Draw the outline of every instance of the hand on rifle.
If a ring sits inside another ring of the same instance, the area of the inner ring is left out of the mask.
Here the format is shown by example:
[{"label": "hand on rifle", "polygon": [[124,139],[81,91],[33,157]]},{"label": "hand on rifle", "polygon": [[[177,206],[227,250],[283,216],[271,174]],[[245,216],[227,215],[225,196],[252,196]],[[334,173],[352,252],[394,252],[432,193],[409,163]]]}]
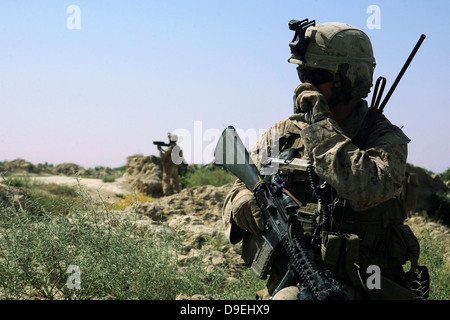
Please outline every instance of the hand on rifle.
[{"label": "hand on rifle", "polygon": [[252,194],[248,194],[240,197],[233,206],[232,211],[232,216],[237,226],[244,230],[248,231],[259,236],[265,228],[265,223],[264,218]]}]

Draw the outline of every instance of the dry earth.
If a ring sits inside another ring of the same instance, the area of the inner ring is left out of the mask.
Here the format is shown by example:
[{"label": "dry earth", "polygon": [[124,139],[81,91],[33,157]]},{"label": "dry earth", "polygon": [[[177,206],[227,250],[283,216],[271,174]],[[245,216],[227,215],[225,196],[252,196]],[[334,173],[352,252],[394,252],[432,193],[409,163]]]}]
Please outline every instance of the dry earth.
[{"label": "dry earth", "polygon": [[89,178],[83,178],[71,176],[63,176],[60,175],[56,176],[49,176],[35,177],[32,179],[38,183],[48,184],[52,183],[74,187],[80,187],[94,197],[97,197],[102,200],[108,202],[113,202],[118,199],[117,195],[120,194],[124,195],[124,194],[132,192],[132,188],[124,177],[118,178],[113,182],[105,182],[101,179]]}]

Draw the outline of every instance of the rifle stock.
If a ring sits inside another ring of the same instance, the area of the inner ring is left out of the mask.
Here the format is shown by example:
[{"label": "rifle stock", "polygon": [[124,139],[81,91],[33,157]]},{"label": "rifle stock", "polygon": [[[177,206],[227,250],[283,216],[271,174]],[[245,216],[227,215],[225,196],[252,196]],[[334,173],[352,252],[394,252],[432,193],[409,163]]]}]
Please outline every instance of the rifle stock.
[{"label": "rifle stock", "polygon": [[254,191],[261,182],[261,178],[258,170],[251,159],[249,154],[237,133],[234,127],[230,126],[224,130],[219,140],[215,150],[215,164],[224,166],[228,170],[245,183],[245,184],[249,190]]}]

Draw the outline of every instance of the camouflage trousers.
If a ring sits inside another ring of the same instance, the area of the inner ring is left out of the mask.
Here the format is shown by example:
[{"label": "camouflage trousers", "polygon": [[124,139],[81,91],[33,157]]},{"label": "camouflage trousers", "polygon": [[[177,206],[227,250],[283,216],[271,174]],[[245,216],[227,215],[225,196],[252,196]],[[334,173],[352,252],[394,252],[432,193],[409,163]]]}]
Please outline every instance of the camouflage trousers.
[{"label": "camouflage trousers", "polygon": [[174,167],[176,168],[174,169],[171,168],[167,170],[168,169],[164,168],[162,178],[162,187],[163,193],[165,196],[180,192],[181,188],[181,185],[178,173],[178,167]]}]

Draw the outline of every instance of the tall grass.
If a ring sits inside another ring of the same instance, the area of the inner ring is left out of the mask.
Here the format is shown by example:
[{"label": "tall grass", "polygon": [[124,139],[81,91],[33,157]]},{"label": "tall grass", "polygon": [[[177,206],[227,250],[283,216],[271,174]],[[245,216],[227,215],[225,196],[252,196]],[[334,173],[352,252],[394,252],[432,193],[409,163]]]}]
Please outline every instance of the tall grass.
[{"label": "tall grass", "polygon": [[[97,203],[81,191],[77,194],[83,201],[66,202],[66,208],[59,213],[49,210],[44,210],[39,216],[10,207],[0,207],[0,299],[150,299],[155,300],[166,299],[171,300],[181,293],[188,295],[201,294],[224,298],[240,298],[248,293],[245,289],[245,279],[239,281],[240,285],[228,282],[227,266],[212,267],[203,264],[201,255],[180,266],[178,258],[183,247],[179,236],[162,223],[157,229],[152,229],[137,223],[136,219],[119,211],[108,210],[105,204]],[[79,272],[80,287],[74,288],[72,280],[71,266],[75,266]]]},{"label": "tall grass", "polygon": [[423,228],[415,232],[420,244],[421,251],[419,262],[419,264],[424,265],[428,268],[430,277],[430,287],[429,300],[450,300],[450,264],[449,253],[450,247],[449,236],[446,237],[442,234],[433,233],[428,229]]}]

